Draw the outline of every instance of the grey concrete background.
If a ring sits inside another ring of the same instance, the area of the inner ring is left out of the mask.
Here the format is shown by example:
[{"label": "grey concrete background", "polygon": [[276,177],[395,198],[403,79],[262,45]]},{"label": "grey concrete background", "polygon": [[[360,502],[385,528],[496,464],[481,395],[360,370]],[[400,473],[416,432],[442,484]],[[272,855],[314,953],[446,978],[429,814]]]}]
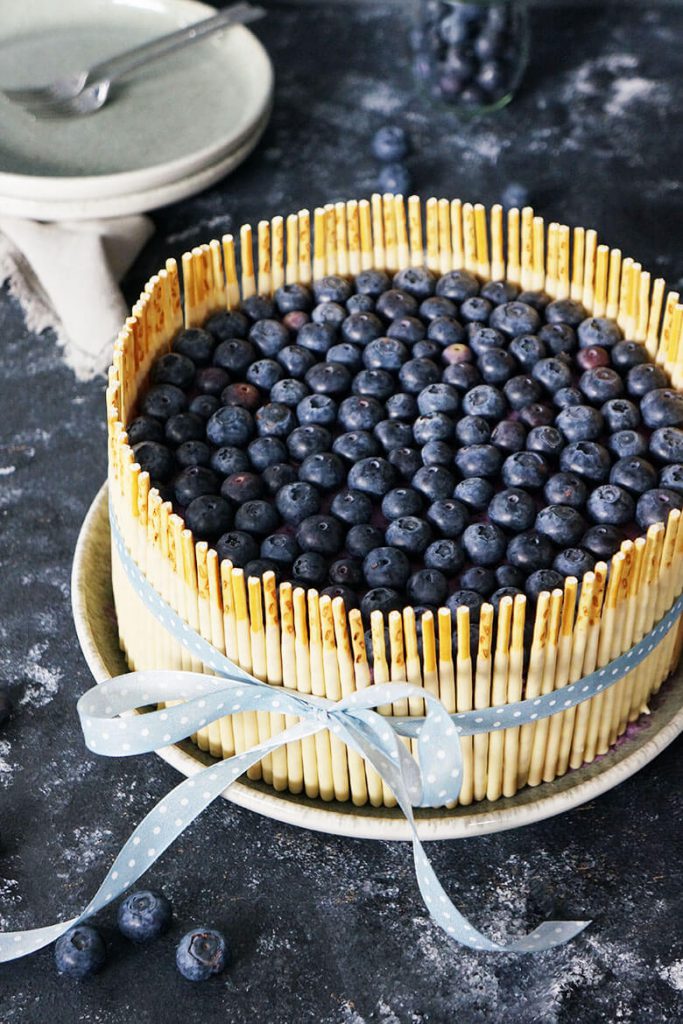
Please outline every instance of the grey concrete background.
[{"label": "grey concrete background", "polygon": [[[174,901],[177,922],[171,935],[142,951],[117,939],[112,910],[100,916],[112,952],[105,972],[81,986],[56,976],[50,950],[0,969],[1,1024],[183,1022],[358,1024],[596,1024],[603,1021],[661,1024],[683,1020],[681,740],[617,790],[565,816],[517,832],[430,847],[435,867],[465,913],[499,940],[532,927],[548,914],[593,917],[593,927],[570,946],[533,958],[481,955],[448,944],[427,917],[414,881],[409,848],[321,836],[273,823],[221,802],[207,811],[149,873],[148,880]],[[522,93],[508,110],[468,125],[415,97],[407,64],[405,6],[366,0],[360,3],[267,3],[272,15],[256,27],[277,67],[274,117],[258,150],[236,173],[209,192],[154,214],[157,231],[124,284],[129,302],[166,257],[262,217],[372,192],[375,172],[368,141],[379,124],[396,118],[412,131],[416,151],[411,163],[418,192],[494,202],[510,179],[529,184],[538,212],[590,227],[675,285],[683,273],[679,248],[683,209],[680,132],[682,11],[674,5],[568,5],[534,9],[532,61]],[[80,523],[105,474],[103,378],[80,384],[64,366],[52,332],[32,336],[26,329],[21,308],[5,288],[0,297],[0,678],[12,690],[18,713],[0,733],[0,927],[28,927],[71,915],[84,904],[135,823],[178,779],[174,771],[153,757],[116,761],[94,758],[82,746],[74,701],[92,683],[76,642],[69,602],[70,563]],[[235,947],[235,967],[206,986],[192,986],[174,972],[173,943],[186,927],[201,922],[224,927]]]}]

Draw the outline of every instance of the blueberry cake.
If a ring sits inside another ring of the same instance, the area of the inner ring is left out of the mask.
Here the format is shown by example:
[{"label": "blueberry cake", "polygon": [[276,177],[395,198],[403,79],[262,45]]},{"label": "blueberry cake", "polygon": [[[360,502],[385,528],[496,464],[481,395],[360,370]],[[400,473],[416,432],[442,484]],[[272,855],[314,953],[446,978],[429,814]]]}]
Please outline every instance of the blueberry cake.
[{"label": "blueberry cake", "polygon": [[[406,678],[440,696],[450,711],[484,707],[561,688],[629,649],[664,614],[682,588],[683,394],[676,389],[680,309],[640,269],[577,228],[570,261],[569,230],[552,224],[547,231],[548,262],[543,264],[544,228],[529,210],[509,212],[504,262],[501,211],[444,203],[428,204],[425,246],[418,201],[376,196],[372,204],[350,203],[318,212],[313,259],[306,213],[287,221],[288,259],[284,264],[282,220],[259,226],[258,279],[254,278],[250,229],[242,230],[240,290],[232,238],[196,251],[183,259],[185,308],[182,314],[174,262],[152,282],[118,342],[108,391],[112,506],[131,552],[150,579],[190,624],[241,665],[271,683],[335,698],[372,682]],[[530,727],[464,741],[466,777],[460,802],[500,797],[553,778],[605,752],[638,716],[679,659],[679,640],[676,626],[642,666],[601,697]],[[274,753],[251,773],[279,789],[376,805],[393,803],[374,771],[325,733]],[[134,667],[198,667],[142,608],[114,556],[113,583],[122,645]],[[204,728],[195,741],[216,756],[228,756],[285,727],[283,716],[244,714]],[[420,700],[383,710],[395,714],[421,714]]]}]

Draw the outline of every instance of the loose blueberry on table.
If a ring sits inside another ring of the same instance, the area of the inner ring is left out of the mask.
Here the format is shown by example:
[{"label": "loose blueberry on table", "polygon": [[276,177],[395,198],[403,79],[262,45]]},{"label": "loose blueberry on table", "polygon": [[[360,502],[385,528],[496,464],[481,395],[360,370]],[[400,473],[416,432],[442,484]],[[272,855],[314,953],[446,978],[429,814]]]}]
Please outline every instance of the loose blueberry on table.
[{"label": "loose blueberry on table", "polygon": [[117,919],[119,929],[124,936],[137,943],[144,943],[152,940],[162,934],[169,928],[172,918],[172,906],[168,899],[161,893],[149,890],[142,890],[130,894],[119,904]]},{"label": "loose blueberry on table", "polygon": [[100,932],[92,926],[81,924],[72,928],[59,938],[56,943],[54,953],[56,967],[60,974],[80,979],[90,976],[96,973],[103,967],[106,960],[106,947]]},{"label": "loose blueberry on table", "polygon": [[179,971],[186,979],[193,981],[204,981],[223,971],[230,961],[230,953],[225,938],[219,931],[206,928],[195,928],[184,935],[177,946],[176,955],[176,964]]},{"label": "loose blueberry on table", "polygon": [[137,461],[196,536],[251,576],[271,570],[278,579],[344,598],[347,608],[360,607],[366,622],[375,608],[387,612],[411,604],[422,610],[466,604],[475,623],[482,603],[523,592],[531,602],[572,574],[579,577],[673,510],[683,508],[683,399],[643,347],[624,339],[613,320],[588,316],[579,302],[522,292],[509,282],[483,282],[462,269],[439,275],[413,266],[392,275],[369,269],[352,280],[330,275],[311,286],[285,285],[270,299],[253,296],[241,310],[214,314],[203,327],[180,331],[169,354],[159,357],[129,434]]}]

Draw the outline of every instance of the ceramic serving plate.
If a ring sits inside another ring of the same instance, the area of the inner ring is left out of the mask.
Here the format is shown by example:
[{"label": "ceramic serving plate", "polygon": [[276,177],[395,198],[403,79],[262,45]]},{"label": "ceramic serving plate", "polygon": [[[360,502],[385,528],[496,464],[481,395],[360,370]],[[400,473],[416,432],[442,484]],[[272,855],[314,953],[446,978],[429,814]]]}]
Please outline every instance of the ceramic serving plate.
[{"label": "ceramic serving plate", "polygon": [[[272,67],[264,48],[245,26],[233,26],[141,70],[119,85],[109,104],[92,116],[51,121],[38,121],[0,94],[0,197],[48,202],[104,199],[152,190],[189,177],[228,158],[250,140],[270,109],[273,83]],[[0,0],[0,88],[42,84],[65,72],[81,69],[102,59],[215,13],[215,8],[192,0],[25,0]]]},{"label": "ceramic serving plate", "polygon": [[[627,735],[608,754],[552,782],[521,790],[515,797],[452,809],[419,809],[415,815],[421,840],[447,839],[491,833],[530,824],[578,806],[616,786],[648,763],[683,731],[683,671],[679,671],[661,690],[650,716],[630,728]],[[106,484],[96,497],[83,524],[76,547],[72,576],[72,602],[76,628],[83,653],[97,683],[128,670],[119,646],[110,575],[110,542]],[[271,787],[244,779],[225,790],[225,798],[273,819],[314,830],[357,838],[406,840],[410,838],[407,824],[399,809],[361,807],[334,802],[328,803],[286,793],[276,793]],[[186,776],[194,775],[214,760],[188,741],[157,751],[160,756]]]},{"label": "ceramic serving plate", "polygon": [[197,194],[219,181],[243,162],[256,146],[267,124],[269,115],[269,109],[252,133],[240,146],[212,164],[176,180],[147,189],[98,198],[78,198],[56,201],[0,196],[0,214],[45,221],[59,221],[117,217],[146,212]]}]

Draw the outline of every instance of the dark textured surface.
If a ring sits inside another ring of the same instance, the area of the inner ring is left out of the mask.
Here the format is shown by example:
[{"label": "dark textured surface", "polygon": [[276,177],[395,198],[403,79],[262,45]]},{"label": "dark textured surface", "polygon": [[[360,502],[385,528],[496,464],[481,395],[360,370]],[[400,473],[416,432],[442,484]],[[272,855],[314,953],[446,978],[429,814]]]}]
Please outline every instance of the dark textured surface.
[{"label": "dark textured surface", "polygon": [[[593,803],[560,818],[510,834],[431,846],[435,867],[465,913],[495,938],[508,938],[553,913],[594,917],[593,927],[570,946],[531,959],[476,954],[448,944],[427,919],[416,889],[408,847],[322,837],[284,827],[219,801],[154,867],[146,879],[172,897],[178,920],[171,934],[147,950],[136,950],[116,937],[112,910],[102,916],[112,955],[105,973],[81,985],[56,977],[50,950],[0,969],[0,1022],[207,1021],[337,1024],[478,1024],[589,1024],[616,1021],[661,1024],[683,1018],[681,740],[637,776]],[[523,93],[510,109],[489,120],[463,125],[414,97],[406,68],[405,33],[399,7],[366,1],[358,6],[278,4],[258,29],[276,62],[277,96],[273,120],[259,149],[238,172],[210,192],[155,215],[158,230],[125,284],[130,302],[166,257],[255,219],[372,191],[375,168],[368,151],[369,134],[387,118],[398,117],[412,129],[417,150],[412,163],[418,192],[493,202],[511,178],[529,183],[539,212],[599,229],[601,236],[675,284],[683,272],[678,252],[683,208],[680,174],[680,46],[683,12],[674,6],[559,9],[535,12],[533,61]],[[18,304],[0,292],[0,581],[0,678],[9,684],[19,709],[0,735],[0,927],[48,923],[81,908],[134,824],[178,779],[174,771],[154,757],[109,762],[86,753],[76,723],[75,698],[91,684],[71,625],[69,567],[80,522],[105,473],[103,381],[78,384],[62,363],[53,337],[28,335]],[[233,939],[237,959],[233,970],[203,986],[193,986],[175,974],[172,945],[185,928],[197,922],[223,926]]]}]

